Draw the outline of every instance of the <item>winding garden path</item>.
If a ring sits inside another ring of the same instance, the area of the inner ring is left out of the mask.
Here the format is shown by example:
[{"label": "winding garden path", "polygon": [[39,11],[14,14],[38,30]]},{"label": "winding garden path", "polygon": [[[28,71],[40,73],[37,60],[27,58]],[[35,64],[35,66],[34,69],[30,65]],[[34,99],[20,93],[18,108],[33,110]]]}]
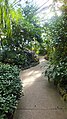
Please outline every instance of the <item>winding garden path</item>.
[{"label": "winding garden path", "polygon": [[40,64],[36,66],[26,70],[22,71],[21,70],[20,76],[22,80],[23,84],[23,88],[24,96],[22,96],[19,102],[18,107],[15,113],[14,118],[15,119],[67,119],[67,106],[66,104],[62,99],[56,89],[52,83],[48,83],[47,77],[44,77],[44,73],[43,72],[45,68],[46,70],[47,65],[46,65],[47,63],[45,62],[48,62],[43,60],[45,59],[41,58],[40,60]]}]

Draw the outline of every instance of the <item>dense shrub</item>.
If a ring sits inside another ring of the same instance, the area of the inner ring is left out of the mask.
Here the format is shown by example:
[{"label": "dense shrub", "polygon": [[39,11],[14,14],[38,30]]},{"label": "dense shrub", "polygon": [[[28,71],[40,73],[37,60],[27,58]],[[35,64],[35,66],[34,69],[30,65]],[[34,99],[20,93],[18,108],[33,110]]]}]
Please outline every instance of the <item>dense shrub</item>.
[{"label": "dense shrub", "polygon": [[1,64],[0,62],[0,119],[11,119],[12,116],[17,105],[18,99],[20,98],[22,90],[21,80],[19,78],[19,69],[15,66],[11,66],[7,64],[5,65],[6,64]]},{"label": "dense shrub", "polygon": [[34,55],[36,54],[32,52],[34,51],[26,50],[21,51],[23,50],[16,50],[18,51],[13,50],[9,49],[11,50],[6,49],[8,50],[5,49],[3,50],[2,50],[0,54],[1,54],[0,57],[0,61],[4,63],[8,63],[14,65],[16,65],[21,68],[25,68],[31,66],[36,65],[39,61],[36,55]]},{"label": "dense shrub", "polygon": [[25,55],[23,52],[24,51],[17,51],[13,50],[9,49],[11,50],[6,49],[8,50],[5,49],[0,52],[2,52],[0,57],[0,61],[4,63],[8,63],[13,65],[17,65],[17,66],[21,65],[21,66],[25,65],[26,56]]},{"label": "dense shrub", "polygon": [[66,19],[67,21],[67,15],[65,14],[61,14],[63,15],[54,19],[53,20],[48,26],[48,29],[49,33],[48,31],[49,37],[47,38],[50,38],[48,45],[48,54],[50,62],[50,64],[46,72],[46,74],[48,77],[48,79],[53,79],[54,83],[54,84],[58,86],[59,84],[59,90],[60,88],[60,87],[64,89],[66,93],[66,94],[63,95],[67,95],[67,32],[67,28],[65,27],[67,24]]},{"label": "dense shrub", "polygon": [[25,50],[24,52],[27,58],[27,63],[30,67],[31,64],[33,67],[33,63],[35,66],[38,62],[39,64],[39,59],[37,55],[36,56],[35,51]]}]

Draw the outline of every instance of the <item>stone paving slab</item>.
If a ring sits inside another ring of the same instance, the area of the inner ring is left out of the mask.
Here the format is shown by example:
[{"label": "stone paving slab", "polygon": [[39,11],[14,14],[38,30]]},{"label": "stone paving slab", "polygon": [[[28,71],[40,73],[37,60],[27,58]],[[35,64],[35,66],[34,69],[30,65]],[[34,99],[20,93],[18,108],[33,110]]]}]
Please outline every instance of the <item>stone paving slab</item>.
[{"label": "stone paving slab", "polygon": [[15,119],[67,119],[67,104],[63,101],[52,82],[50,83],[48,83],[47,77],[44,77],[44,73],[43,72],[45,67],[46,70],[47,64],[46,66],[46,61],[44,61],[44,59],[40,61],[40,64],[36,66],[31,68],[24,71],[21,71],[20,76],[20,77],[22,80],[24,88],[24,96],[22,96],[18,104],[18,107],[15,113],[14,118]]},{"label": "stone paving slab", "polygon": [[17,110],[16,112],[15,119],[67,119],[67,114],[66,110]]}]

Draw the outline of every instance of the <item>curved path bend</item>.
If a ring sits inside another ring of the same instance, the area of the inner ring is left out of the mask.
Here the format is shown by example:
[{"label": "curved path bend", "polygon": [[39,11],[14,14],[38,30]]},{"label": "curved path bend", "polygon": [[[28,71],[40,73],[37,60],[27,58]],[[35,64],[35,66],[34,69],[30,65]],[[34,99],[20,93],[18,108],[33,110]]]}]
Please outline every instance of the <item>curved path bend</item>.
[{"label": "curved path bend", "polygon": [[46,62],[43,58],[41,59],[40,60],[40,64],[36,66],[26,70],[22,71],[21,70],[20,77],[22,80],[23,84],[23,88],[24,96],[22,96],[19,102],[18,107],[14,115],[14,119],[67,119],[67,104],[63,101],[58,92],[54,86],[53,84],[48,82],[47,77],[44,77],[44,70],[46,70],[47,64],[47,60]]}]

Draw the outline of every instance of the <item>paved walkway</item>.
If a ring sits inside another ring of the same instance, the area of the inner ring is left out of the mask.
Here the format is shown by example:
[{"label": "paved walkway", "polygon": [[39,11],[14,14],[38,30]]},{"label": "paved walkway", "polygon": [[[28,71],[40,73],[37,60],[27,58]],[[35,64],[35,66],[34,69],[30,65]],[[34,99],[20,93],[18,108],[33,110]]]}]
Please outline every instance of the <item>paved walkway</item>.
[{"label": "paved walkway", "polygon": [[21,80],[22,78],[23,85],[24,97],[23,95],[19,102],[18,107],[15,113],[14,118],[15,119],[67,119],[67,106],[66,104],[62,99],[56,89],[53,85],[52,83],[48,83],[47,77],[44,77],[44,73],[43,72],[45,67],[45,70],[47,66],[45,65],[47,64],[45,60],[44,62],[44,59],[41,59],[40,62],[40,64],[36,66],[21,72],[20,74]]}]

